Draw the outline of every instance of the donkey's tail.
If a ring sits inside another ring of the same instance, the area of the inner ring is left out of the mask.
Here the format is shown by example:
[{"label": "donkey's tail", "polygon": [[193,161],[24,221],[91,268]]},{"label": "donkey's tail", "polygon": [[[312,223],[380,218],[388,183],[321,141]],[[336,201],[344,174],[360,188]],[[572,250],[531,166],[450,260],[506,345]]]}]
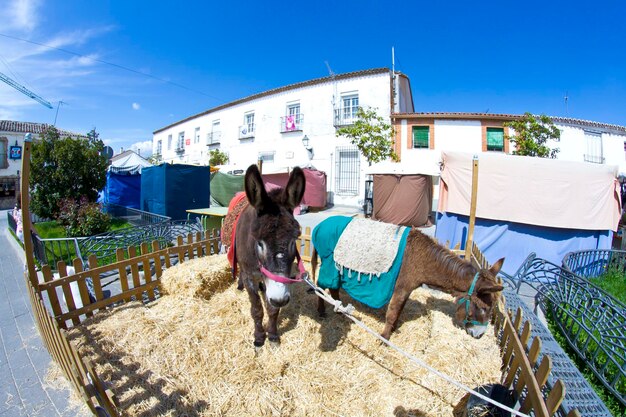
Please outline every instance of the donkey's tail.
[{"label": "donkey's tail", "polygon": [[316,277],[316,272],[318,261],[318,254],[314,246],[312,246],[311,259],[311,275],[313,283],[317,284]]}]

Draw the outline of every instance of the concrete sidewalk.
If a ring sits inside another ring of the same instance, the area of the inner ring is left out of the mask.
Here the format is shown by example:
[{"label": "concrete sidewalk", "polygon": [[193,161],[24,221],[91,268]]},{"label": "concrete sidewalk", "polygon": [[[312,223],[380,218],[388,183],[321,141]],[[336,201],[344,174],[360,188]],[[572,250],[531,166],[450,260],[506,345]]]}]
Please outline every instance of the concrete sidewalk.
[{"label": "concrete sidewalk", "polygon": [[91,415],[90,411],[75,400],[70,404],[71,386],[62,376],[59,380],[48,381],[47,374],[52,364],[52,360],[40,336],[36,325],[28,296],[24,274],[25,259],[23,251],[8,230],[7,219],[7,211],[3,210],[0,214],[0,416],[7,417],[39,416],[44,417],[86,417]]}]

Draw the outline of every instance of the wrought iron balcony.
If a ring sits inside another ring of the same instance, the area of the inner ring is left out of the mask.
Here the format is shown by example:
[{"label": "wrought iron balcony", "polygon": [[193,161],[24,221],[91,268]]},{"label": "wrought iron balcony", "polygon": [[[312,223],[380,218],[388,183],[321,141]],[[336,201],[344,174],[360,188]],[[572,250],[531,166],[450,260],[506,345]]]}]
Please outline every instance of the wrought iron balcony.
[{"label": "wrought iron balcony", "polygon": [[185,153],[185,148],[184,146],[179,144],[176,148],[175,150],[176,154],[180,155]]},{"label": "wrought iron balcony", "polygon": [[249,123],[243,125],[239,127],[239,139],[253,138],[255,135],[255,124],[253,123]]},{"label": "wrought iron balcony", "polygon": [[221,131],[217,131],[215,132],[211,132],[207,134],[207,143],[206,141],[207,146],[218,144],[221,142]]},{"label": "wrought iron balcony", "polygon": [[592,155],[584,154],[584,161],[593,163],[602,164],[605,162],[605,158],[603,156],[599,155]]},{"label": "wrought iron balcony", "polygon": [[281,117],[280,132],[285,133],[297,131],[302,131],[303,119],[303,114],[297,114],[295,115],[288,115]]},{"label": "wrought iron balcony", "polygon": [[344,107],[338,108],[334,110],[334,126],[337,127],[345,126],[354,124],[357,118],[357,111],[360,106],[351,106],[349,107]]}]

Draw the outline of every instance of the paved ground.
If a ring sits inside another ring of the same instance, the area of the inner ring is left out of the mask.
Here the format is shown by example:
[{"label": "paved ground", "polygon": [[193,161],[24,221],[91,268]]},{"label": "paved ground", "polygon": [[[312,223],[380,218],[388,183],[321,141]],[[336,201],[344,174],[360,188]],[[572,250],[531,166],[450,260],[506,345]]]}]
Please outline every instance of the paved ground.
[{"label": "paved ground", "polygon": [[39,417],[81,417],[91,415],[87,409],[71,408],[69,384],[64,380],[50,380],[48,373],[52,363],[52,359],[44,345],[34,321],[23,273],[24,267],[23,251],[8,232],[6,211],[0,211],[0,417]]}]

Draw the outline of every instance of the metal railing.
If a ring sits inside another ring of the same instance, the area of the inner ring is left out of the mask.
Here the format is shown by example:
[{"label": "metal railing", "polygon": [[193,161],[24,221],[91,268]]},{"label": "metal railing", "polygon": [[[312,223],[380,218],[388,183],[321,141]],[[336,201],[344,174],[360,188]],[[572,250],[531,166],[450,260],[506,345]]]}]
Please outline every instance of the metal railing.
[{"label": "metal railing", "polygon": [[303,121],[303,114],[297,114],[293,115],[288,115],[281,117],[280,126],[280,132],[283,133],[298,131],[302,131]]},{"label": "metal railing", "polygon": [[568,253],[563,259],[563,268],[579,276],[586,278],[597,278],[608,272],[609,270],[614,269],[621,271],[626,271],[626,251],[618,250],[582,250]]},{"label": "metal railing", "polygon": [[357,111],[360,106],[350,106],[348,107],[344,107],[338,108],[334,110],[334,126],[337,127],[349,125],[354,124],[357,118]]},{"label": "metal railing", "polygon": [[513,278],[520,283],[525,283],[537,290],[536,303],[545,314],[552,317],[571,348],[602,383],[622,404],[626,405],[626,306],[586,279],[548,261],[537,257],[531,254]]},{"label": "metal railing", "polygon": [[103,207],[105,212],[116,218],[121,218],[136,226],[166,222],[171,220],[171,217],[161,215],[144,211],[115,204],[108,204]]},{"label": "metal railing", "polygon": [[219,144],[221,140],[221,134],[220,130],[215,132],[211,132],[207,134],[207,141],[206,145],[210,145]]},{"label": "metal railing", "polygon": [[239,126],[239,139],[242,139],[251,138],[255,136],[255,124],[253,123],[250,123]]}]

